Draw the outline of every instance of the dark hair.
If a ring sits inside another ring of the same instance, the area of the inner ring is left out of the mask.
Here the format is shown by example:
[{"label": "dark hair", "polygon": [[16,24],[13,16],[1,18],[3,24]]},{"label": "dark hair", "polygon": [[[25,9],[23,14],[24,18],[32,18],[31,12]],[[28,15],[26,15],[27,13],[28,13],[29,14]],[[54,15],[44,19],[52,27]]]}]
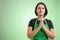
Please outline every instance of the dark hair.
[{"label": "dark hair", "polygon": [[44,5],[45,9],[45,11],[44,18],[46,16],[48,12],[47,9],[46,5],[42,2],[40,2],[36,5],[35,10],[36,17],[38,15],[36,10],[37,10],[38,5],[40,4]]}]

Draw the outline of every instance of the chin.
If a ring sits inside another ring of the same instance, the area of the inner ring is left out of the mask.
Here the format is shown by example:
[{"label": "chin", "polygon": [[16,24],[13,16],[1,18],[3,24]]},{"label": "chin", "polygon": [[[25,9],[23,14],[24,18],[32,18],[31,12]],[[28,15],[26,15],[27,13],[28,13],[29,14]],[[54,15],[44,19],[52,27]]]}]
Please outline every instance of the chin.
[{"label": "chin", "polygon": [[43,14],[40,14],[41,17]]},{"label": "chin", "polygon": [[40,16],[44,16],[42,15],[37,15]]}]

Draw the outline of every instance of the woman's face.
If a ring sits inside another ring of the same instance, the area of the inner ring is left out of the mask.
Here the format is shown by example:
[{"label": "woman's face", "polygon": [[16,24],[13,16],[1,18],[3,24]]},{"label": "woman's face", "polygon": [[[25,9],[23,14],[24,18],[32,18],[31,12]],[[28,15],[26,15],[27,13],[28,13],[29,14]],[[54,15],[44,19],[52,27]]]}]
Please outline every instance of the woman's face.
[{"label": "woman's face", "polygon": [[44,5],[40,4],[37,6],[37,10],[38,16],[44,16],[45,10],[45,9]]}]

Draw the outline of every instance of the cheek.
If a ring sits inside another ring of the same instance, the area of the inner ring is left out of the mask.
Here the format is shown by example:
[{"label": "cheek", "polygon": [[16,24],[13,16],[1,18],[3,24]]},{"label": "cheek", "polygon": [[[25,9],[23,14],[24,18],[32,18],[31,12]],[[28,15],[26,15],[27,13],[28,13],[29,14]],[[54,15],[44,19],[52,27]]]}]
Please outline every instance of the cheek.
[{"label": "cheek", "polygon": [[43,10],[43,13],[45,13],[45,10]]},{"label": "cheek", "polygon": [[39,10],[36,10],[37,13],[39,13]]}]

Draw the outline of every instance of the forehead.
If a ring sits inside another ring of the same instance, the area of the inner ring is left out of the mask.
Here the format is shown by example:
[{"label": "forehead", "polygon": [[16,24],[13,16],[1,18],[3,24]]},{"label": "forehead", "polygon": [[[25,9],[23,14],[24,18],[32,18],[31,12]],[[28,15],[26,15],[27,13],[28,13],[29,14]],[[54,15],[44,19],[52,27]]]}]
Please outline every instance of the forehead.
[{"label": "forehead", "polygon": [[44,5],[42,4],[40,4],[36,7],[44,7]]}]

